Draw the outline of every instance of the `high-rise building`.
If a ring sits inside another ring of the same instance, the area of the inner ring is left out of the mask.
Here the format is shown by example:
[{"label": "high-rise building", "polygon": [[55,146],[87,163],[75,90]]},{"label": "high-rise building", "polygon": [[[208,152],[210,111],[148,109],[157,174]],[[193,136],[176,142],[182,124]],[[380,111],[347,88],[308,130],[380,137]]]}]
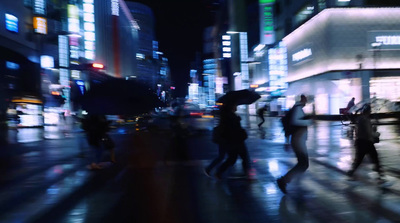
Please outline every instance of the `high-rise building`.
[{"label": "high-rise building", "polygon": [[126,2],[130,12],[136,20],[141,29],[138,32],[138,40],[137,45],[138,48],[136,56],[137,65],[137,69],[134,75],[137,80],[148,85],[157,92],[158,96],[164,101],[167,102],[170,95],[170,74],[168,60],[159,49],[155,34],[155,17],[151,8],[144,4],[136,2]]},{"label": "high-rise building", "polygon": [[135,2],[126,2],[132,15],[137,19],[138,23],[141,28],[138,33],[138,51],[136,56],[137,60],[137,67],[136,78],[141,81],[145,82],[150,83],[153,88],[156,86],[157,69],[156,62],[158,55],[154,55],[154,52],[158,51],[158,45],[156,42],[156,47],[154,47],[153,42],[155,38],[154,30],[155,28],[153,11],[147,6],[143,4]]}]

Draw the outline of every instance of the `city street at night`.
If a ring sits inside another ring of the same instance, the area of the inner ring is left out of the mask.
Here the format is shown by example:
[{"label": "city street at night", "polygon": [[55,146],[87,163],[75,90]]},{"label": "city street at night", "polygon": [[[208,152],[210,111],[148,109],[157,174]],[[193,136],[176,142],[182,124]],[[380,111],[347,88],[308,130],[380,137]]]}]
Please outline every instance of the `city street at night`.
[{"label": "city street at night", "polygon": [[250,116],[250,124],[243,123],[250,137],[245,141],[249,150],[254,178],[250,180],[240,177],[242,173],[240,160],[219,180],[208,177],[203,172],[204,168],[217,154],[217,145],[211,142],[212,121],[207,128],[198,129],[187,136],[186,141],[182,141],[186,154],[178,154],[170,131],[136,131],[131,126],[119,126],[110,133],[116,144],[116,162],[101,170],[87,170],[91,153],[79,128],[71,128],[67,134],[63,130],[52,132],[52,139],[34,138],[38,135],[48,135],[45,129],[31,129],[10,130],[13,134],[26,139],[33,138],[24,142],[11,142],[1,152],[0,216],[0,222],[201,222],[207,223],[233,222],[400,222],[400,166],[398,162],[400,137],[399,125],[387,124],[378,125],[378,130],[381,134],[381,141],[376,145],[385,173],[386,184],[378,185],[375,180],[376,176],[367,158],[356,172],[356,180],[351,180],[344,174],[350,167],[354,152],[351,126],[343,126],[337,121],[317,121],[309,127],[307,144],[310,157],[310,167],[302,178],[289,184],[287,195],[283,194],[276,185],[276,179],[296,163],[293,152],[284,145],[284,136],[278,117],[267,117],[262,130],[258,130],[256,116]]},{"label": "city street at night", "polygon": [[398,1],[375,0],[56,0],[0,0],[0,171],[0,223],[276,223],[381,223],[400,222],[400,22],[400,5]]}]

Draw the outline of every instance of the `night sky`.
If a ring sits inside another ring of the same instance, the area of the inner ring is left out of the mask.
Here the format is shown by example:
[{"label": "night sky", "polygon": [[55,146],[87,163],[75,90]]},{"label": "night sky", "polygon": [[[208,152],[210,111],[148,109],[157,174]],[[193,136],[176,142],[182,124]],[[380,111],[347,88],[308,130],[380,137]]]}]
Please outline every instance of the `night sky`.
[{"label": "night sky", "polygon": [[196,52],[202,52],[202,42],[203,28],[213,24],[214,16],[209,12],[209,0],[137,0],[133,2],[138,2],[148,6],[152,9],[155,16],[155,32],[156,38],[159,42],[159,48],[169,60],[171,72],[171,78],[176,88],[176,96],[182,97],[187,94],[187,84],[189,80],[190,63],[194,60]]}]

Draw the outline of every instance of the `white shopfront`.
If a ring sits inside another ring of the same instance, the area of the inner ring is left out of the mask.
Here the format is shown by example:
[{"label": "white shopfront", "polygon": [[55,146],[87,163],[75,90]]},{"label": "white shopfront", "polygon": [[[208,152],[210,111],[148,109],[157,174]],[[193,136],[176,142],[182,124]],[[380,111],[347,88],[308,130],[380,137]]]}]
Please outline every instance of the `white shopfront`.
[{"label": "white shopfront", "polygon": [[339,108],[345,107],[352,97],[356,97],[356,102],[372,97],[383,98],[395,101],[400,101],[400,42],[400,8],[331,8],[323,11],[314,17],[287,36],[282,40],[287,47],[288,69],[288,77],[289,87],[286,93],[288,106],[294,103],[295,97],[301,94],[309,95],[313,102],[304,108],[308,112],[318,114],[339,114]]}]

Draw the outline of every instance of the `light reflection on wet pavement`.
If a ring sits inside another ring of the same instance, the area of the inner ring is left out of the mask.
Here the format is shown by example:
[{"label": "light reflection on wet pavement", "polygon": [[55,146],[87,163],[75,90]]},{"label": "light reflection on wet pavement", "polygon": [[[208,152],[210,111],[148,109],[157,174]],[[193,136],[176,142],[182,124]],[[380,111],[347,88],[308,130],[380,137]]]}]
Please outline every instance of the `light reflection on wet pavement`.
[{"label": "light reflection on wet pavement", "polygon": [[[276,186],[275,179],[292,167],[296,161],[292,152],[284,149],[284,138],[278,118],[267,118],[263,131],[256,128],[257,120],[251,116],[247,142],[256,178],[252,181],[228,177],[220,182],[203,175],[203,169],[216,155],[216,145],[210,142],[210,132],[191,136],[187,143],[190,149],[190,160],[185,161],[175,160],[163,162],[163,154],[169,141],[161,135],[150,135],[146,133],[132,141],[129,134],[125,135],[117,128],[111,136],[116,139],[118,156],[121,163],[109,169],[93,172],[86,170],[87,159],[78,158],[77,154],[81,153],[82,133],[78,131],[64,132],[54,128],[42,129],[20,129],[17,134],[24,144],[21,154],[16,156],[14,165],[1,177],[0,196],[0,222],[182,222],[362,222],[400,222],[400,200],[399,127],[394,125],[379,125],[378,130],[381,134],[381,142],[376,145],[389,184],[383,187],[376,184],[376,174],[371,171],[372,166],[366,159],[357,171],[357,181],[350,181],[344,174],[350,167],[354,151],[351,126],[342,126],[340,122],[318,121],[310,128],[307,144],[310,156],[310,168],[301,178],[288,185],[288,195],[283,195]],[[241,173],[240,161],[227,173],[233,177]]]}]

